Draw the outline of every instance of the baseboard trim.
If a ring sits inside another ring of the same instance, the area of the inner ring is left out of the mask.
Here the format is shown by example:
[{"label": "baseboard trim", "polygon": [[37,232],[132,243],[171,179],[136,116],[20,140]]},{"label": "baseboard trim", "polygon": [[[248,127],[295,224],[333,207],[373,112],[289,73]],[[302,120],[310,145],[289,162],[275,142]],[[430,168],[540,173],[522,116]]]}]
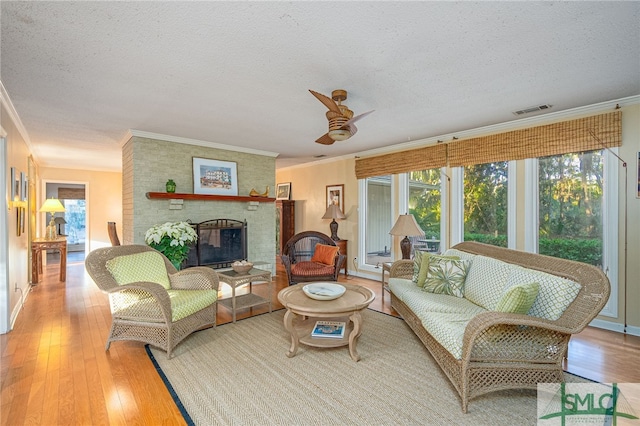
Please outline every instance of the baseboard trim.
[{"label": "baseboard trim", "polygon": [[589,325],[594,327],[631,335],[640,336],[640,327],[627,325],[626,330],[624,324],[607,321],[598,319],[594,319]]}]

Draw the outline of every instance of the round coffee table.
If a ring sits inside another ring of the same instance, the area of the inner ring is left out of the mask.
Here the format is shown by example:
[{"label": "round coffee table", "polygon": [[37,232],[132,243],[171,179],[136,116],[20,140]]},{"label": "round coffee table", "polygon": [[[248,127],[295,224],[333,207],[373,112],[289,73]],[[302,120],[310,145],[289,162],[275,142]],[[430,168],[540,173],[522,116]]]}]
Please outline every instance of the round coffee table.
[{"label": "round coffee table", "polygon": [[[363,320],[361,314],[362,310],[366,309],[375,297],[374,292],[365,287],[340,283],[346,288],[345,293],[339,298],[332,300],[316,300],[309,297],[303,292],[302,287],[311,283],[303,283],[285,288],[278,293],[278,299],[287,310],[284,317],[284,327],[291,335],[291,346],[287,354],[288,357],[293,357],[297,352],[300,343],[310,346],[323,348],[344,346],[348,345],[351,358],[355,361],[359,361],[360,357],[356,349],[357,340],[362,331]],[[311,333],[318,319],[330,321],[341,321],[347,323],[345,333],[343,338],[312,337]]]}]

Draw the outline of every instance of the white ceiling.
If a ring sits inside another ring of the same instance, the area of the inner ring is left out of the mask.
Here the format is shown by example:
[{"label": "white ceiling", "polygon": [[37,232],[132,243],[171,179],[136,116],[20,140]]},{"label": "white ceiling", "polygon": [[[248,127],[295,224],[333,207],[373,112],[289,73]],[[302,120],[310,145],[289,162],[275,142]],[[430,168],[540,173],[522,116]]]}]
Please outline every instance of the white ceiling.
[{"label": "white ceiling", "polygon": [[[539,104],[553,104],[552,112],[640,94],[640,2],[110,2],[19,2],[1,1],[1,79],[29,135],[37,162],[45,166],[105,170],[121,170],[120,144],[131,129],[279,153],[278,168],[315,160],[314,155],[340,156],[518,119],[512,112]],[[339,87],[348,91],[347,105],[357,114],[374,109],[374,113],[358,122],[359,132],[349,140],[326,147],[313,142],[327,131],[326,108],[307,91],[313,89],[327,95]]]}]

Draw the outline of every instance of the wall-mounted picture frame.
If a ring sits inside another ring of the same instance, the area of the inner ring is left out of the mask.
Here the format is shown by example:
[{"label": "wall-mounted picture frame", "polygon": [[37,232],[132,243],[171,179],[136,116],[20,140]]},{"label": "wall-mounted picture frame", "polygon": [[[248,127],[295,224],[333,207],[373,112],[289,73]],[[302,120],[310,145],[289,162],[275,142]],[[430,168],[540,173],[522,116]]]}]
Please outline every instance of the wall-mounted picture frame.
[{"label": "wall-mounted picture frame", "polygon": [[194,194],[225,195],[238,196],[237,163],[233,162],[202,158],[193,157],[193,172]]},{"label": "wall-mounted picture frame", "polygon": [[339,184],[337,185],[326,185],[326,204],[328,208],[332,204],[337,204],[344,215],[344,184]]},{"label": "wall-mounted picture frame", "polygon": [[291,184],[292,183],[289,182],[285,183],[278,183],[276,186],[276,200],[290,200],[291,194]]}]

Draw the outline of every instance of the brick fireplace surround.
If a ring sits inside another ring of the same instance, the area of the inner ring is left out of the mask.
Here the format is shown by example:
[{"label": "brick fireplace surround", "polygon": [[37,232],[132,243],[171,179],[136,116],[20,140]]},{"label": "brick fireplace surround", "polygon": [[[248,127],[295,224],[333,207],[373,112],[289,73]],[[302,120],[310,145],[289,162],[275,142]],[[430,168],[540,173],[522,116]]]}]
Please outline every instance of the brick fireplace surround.
[{"label": "brick fireplace surround", "polygon": [[193,193],[193,157],[237,162],[238,196],[248,196],[251,189],[269,187],[275,194],[275,153],[233,151],[234,147],[217,145],[213,147],[203,146],[205,142],[185,140],[173,141],[163,136],[143,137],[135,134],[123,145],[123,244],[144,244],[144,235],[152,225],[169,221],[189,221],[197,223],[216,218],[225,218],[247,221],[248,260],[273,262],[276,254],[276,223],[275,202],[260,202],[256,210],[250,210],[248,201],[192,200],[186,199],[180,204],[171,204],[171,199],[147,199],[146,192],[165,192],[165,184],[168,179],[173,179],[177,187],[176,193]]}]

